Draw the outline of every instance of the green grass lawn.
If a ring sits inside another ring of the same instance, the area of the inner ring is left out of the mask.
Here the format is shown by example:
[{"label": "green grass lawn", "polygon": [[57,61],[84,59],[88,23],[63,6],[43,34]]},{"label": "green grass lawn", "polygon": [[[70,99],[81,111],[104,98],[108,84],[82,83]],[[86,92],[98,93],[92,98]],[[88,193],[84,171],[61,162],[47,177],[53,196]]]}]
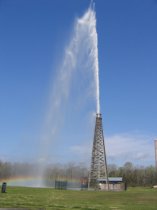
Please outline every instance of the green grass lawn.
[{"label": "green grass lawn", "polygon": [[14,208],[45,209],[68,210],[74,209],[77,210],[77,209],[86,210],[146,210],[157,210],[157,189],[145,188],[130,188],[126,191],[122,192],[114,192],[92,191],[83,191],[61,190],[57,190],[49,188],[37,188],[15,187],[7,187],[7,193],[0,193],[0,208]]}]

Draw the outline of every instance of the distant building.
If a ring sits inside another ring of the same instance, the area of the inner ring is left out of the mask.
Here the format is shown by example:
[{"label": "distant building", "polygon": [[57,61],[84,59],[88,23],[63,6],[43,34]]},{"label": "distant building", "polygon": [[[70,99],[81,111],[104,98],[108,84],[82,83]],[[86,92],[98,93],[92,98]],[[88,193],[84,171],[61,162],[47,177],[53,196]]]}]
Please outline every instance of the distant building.
[{"label": "distant building", "polygon": [[80,181],[81,185],[81,189],[87,189],[88,187],[88,177],[81,177]]},{"label": "distant building", "polygon": [[110,177],[108,178],[108,182],[107,184],[107,179],[105,178],[97,179],[97,185],[99,190],[108,190],[109,187],[109,190],[114,191],[122,191],[127,189],[126,183],[123,182],[123,178],[121,177]]}]

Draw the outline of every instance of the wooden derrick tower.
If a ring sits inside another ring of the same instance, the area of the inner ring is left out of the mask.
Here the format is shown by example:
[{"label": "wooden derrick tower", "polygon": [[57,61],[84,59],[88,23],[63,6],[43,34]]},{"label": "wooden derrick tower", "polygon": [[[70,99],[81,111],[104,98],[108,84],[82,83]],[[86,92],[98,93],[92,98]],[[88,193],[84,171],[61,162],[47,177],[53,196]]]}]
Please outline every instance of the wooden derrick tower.
[{"label": "wooden derrick tower", "polygon": [[108,185],[108,178],[107,165],[105,147],[104,138],[103,134],[102,117],[100,113],[96,114],[96,119],[94,136],[93,143],[92,154],[91,163],[91,167],[89,175],[89,187],[91,188],[95,188],[97,185],[97,180],[101,178],[106,178]]}]

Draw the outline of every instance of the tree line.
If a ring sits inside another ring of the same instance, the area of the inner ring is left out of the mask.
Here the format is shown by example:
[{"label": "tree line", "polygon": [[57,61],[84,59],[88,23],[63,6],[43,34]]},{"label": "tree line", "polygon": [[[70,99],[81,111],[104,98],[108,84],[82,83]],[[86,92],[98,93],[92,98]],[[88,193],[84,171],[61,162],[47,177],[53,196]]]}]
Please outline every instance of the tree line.
[{"label": "tree line", "polygon": [[141,166],[134,166],[133,163],[129,162],[126,162],[122,167],[118,167],[115,165],[109,165],[108,169],[108,173],[110,177],[123,177],[123,179],[127,184],[129,186],[133,186],[131,187],[138,186],[150,186],[157,185],[157,169],[153,166],[145,166],[147,167]]},{"label": "tree line", "polygon": [[13,177],[26,176],[32,176],[36,174],[37,168],[36,164],[25,163],[21,163],[15,162],[17,163],[6,162],[0,161],[0,180],[2,180],[9,179]]},{"label": "tree line", "polygon": [[[127,184],[129,186],[150,186],[157,185],[157,169],[153,166],[136,166],[132,163],[131,162],[127,162],[122,166],[118,166],[114,164],[109,164],[108,167],[108,176],[111,177],[123,177],[123,179]],[[73,163],[61,164],[57,163],[59,164],[52,164],[45,167],[43,175],[45,182],[46,185],[50,185],[51,181],[59,179],[70,180],[76,179],[79,180],[83,177],[88,179],[89,169],[86,165]],[[0,161],[0,180],[3,180],[19,176],[34,176],[39,175],[39,171],[40,165],[36,164],[26,163],[16,163],[6,162]]]}]

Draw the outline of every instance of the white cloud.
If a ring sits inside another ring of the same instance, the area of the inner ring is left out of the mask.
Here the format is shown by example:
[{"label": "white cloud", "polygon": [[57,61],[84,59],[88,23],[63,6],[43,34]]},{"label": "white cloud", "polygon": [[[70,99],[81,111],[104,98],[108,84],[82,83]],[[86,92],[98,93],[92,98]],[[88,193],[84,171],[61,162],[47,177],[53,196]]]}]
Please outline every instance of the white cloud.
[{"label": "white cloud", "polygon": [[[126,133],[124,134],[117,134],[105,137],[105,141],[107,157],[108,163],[114,163],[118,165],[122,165],[126,162],[128,161],[132,162],[136,165],[145,165],[154,164],[155,160],[154,153],[154,137],[150,136],[143,135],[135,133]],[[86,157],[86,159],[90,160],[92,147],[91,143],[89,144],[85,143],[87,144],[81,145],[74,145],[70,147],[70,152],[74,153],[76,156],[81,158]]]},{"label": "white cloud", "polygon": [[130,161],[135,163],[136,164],[140,164],[144,165],[146,164],[153,163],[154,159],[154,154],[153,139],[154,138],[143,135],[137,134],[131,134],[128,133],[124,134],[117,134],[106,138],[106,149],[108,154],[108,158],[110,161],[119,162],[119,163],[122,162]]}]

